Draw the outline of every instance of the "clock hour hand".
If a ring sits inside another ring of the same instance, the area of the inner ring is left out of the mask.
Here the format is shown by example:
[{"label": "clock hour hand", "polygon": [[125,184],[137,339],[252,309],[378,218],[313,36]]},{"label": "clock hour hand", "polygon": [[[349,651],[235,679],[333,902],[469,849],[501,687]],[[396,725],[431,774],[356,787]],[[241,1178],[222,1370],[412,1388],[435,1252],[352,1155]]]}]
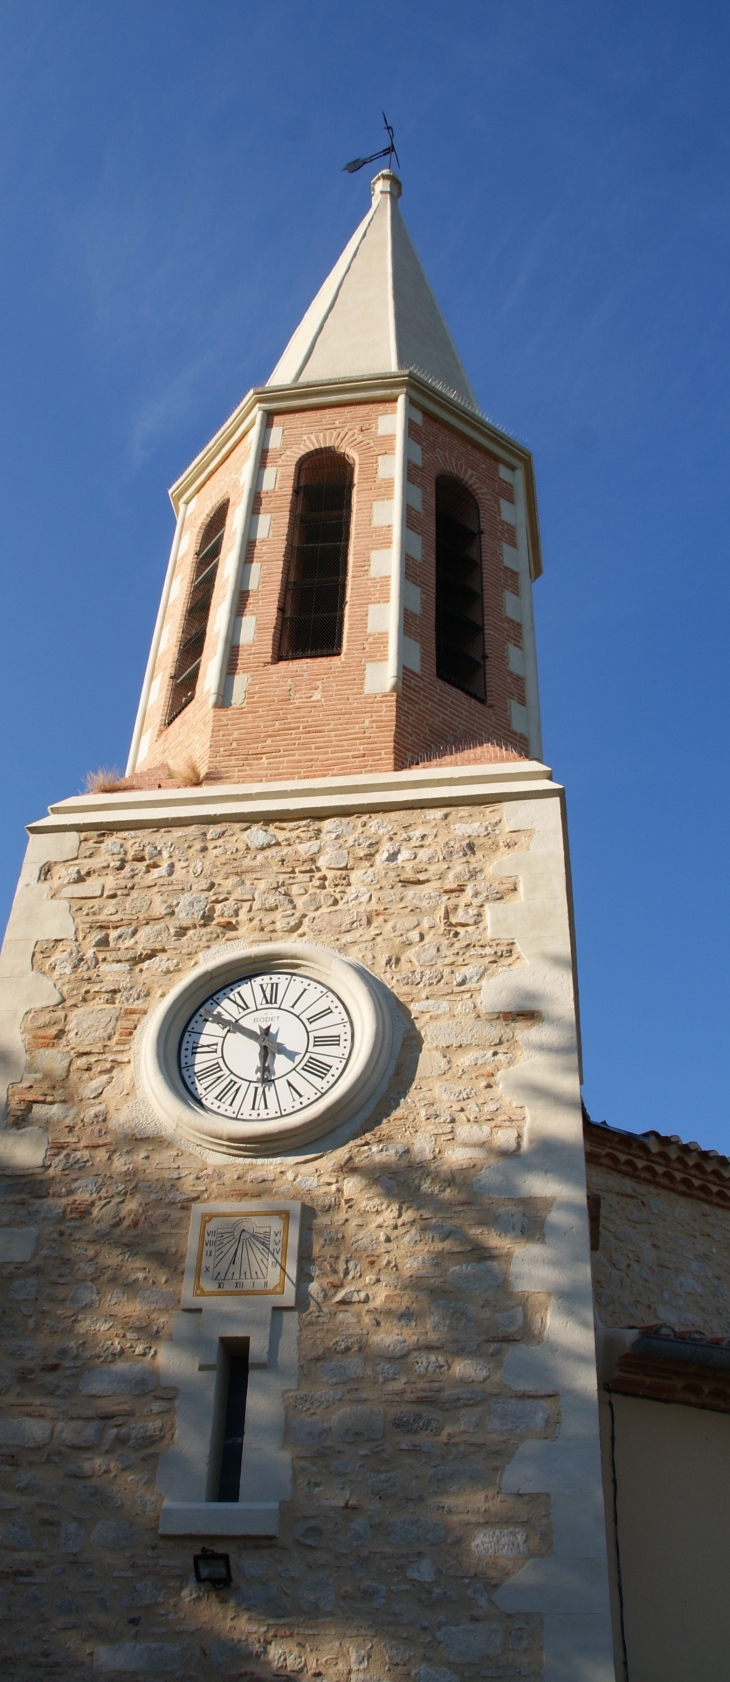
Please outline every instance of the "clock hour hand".
[{"label": "clock hour hand", "polygon": [[271,1025],[263,1025],[260,1029],[259,1048],[259,1080],[262,1084],[265,1080],[273,1078],[274,1070],[274,1062],[277,1050],[277,1036]]},{"label": "clock hour hand", "polygon": [[202,1011],[204,1020],[225,1028],[242,1034],[258,1043],[260,1038],[259,1032],[253,1031],[240,1022],[206,1011]]}]

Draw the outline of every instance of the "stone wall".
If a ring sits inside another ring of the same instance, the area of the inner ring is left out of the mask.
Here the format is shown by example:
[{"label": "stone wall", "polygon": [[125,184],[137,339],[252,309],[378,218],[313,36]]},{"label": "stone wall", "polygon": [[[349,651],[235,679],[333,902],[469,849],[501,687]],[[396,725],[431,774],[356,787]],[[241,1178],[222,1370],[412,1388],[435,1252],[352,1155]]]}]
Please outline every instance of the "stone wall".
[{"label": "stone wall", "polygon": [[[517,1568],[551,1547],[547,1496],[500,1493],[500,1475],[521,1440],[553,1437],[560,1419],[556,1395],[517,1395],[499,1376],[506,1350],[542,1338],[546,1298],[508,1287],[514,1251],[539,1238],[549,1199],[484,1196],[483,1173],[492,1160],[519,1152],[525,1112],[504,1098],[497,1077],[523,1057],[519,1032],[535,1018],[483,1009],[483,980],[521,960],[515,941],[489,939],[484,911],[518,893],[513,876],[491,872],[529,848],[530,832],[506,831],[501,810],[491,806],[393,816],[82,835],[76,859],[43,866],[46,891],[71,907],[76,938],[39,942],[34,963],[58,989],[59,1002],[25,1015],[26,1068],[8,1096],[10,1128],[45,1127],[50,1143],[44,1167],[5,1178],[0,1246],[5,1241],[2,1367],[2,1542],[9,1625],[4,1663],[9,1676],[26,1677],[31,1665],[77,1676],[91,1664],[112,1670],[128,1663],[204,1676],[277,1670],[328,1677],[538,1675],[541,1620],[499,1612],[491,1595]],[[158,1138],[136,1138],[131,1118],[131,1038],[149,1007],[215,938],[293,936],[332,944],[369,964],[396,991],[410,1018],[399,1070],[366,1135],[312,1164],[212,1166]],[[277,1543],[233,1544],[235,1588],[220,1599],[190,1586],[192,1542],[157,1539],[155,1465],[174,1430],[174,1395],[157,1387],[155,1362],[179,1294],[191,1201],[279,1193],[304,1199],[299,1389],[289,1397],[289,1439],[296,1464],[296,1491]],[[13,1261],[11,1232],[36,1232],[33,1254]],[[148,1659],[121,1652],[128,1642],[151,1648]]]},{"label": "stone wall", "polygon": [[589,1153],[588,1184],[592,1197],[600,1199],[596,1222],[599,1243],[592,1256],[596,1309],[605,1327],[628,1327],[663,1322],[678,1330],[696,1330],[713,1337],[730,1335],[730,1210],[720,1204],[647,1184],[641,1177],[617,1173],[592,1162]]}]

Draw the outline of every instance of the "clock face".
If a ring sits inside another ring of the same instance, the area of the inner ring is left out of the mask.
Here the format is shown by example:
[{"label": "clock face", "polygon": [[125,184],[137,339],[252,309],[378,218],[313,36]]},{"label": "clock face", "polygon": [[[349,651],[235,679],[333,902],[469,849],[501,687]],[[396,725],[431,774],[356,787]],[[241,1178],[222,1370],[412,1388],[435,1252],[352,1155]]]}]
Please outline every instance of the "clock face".
[{"label": "clock face", "polygon": [[178,1067],[187,1090],[206,1111],[244,1123],[294,1115],[312,1106],[339,1083],[352,1053],[353,1035],[350,1015],[338,996],[327,985],[300,973],[279,969],[250,975],[221,987],[198,1006],[181,1035]]}]

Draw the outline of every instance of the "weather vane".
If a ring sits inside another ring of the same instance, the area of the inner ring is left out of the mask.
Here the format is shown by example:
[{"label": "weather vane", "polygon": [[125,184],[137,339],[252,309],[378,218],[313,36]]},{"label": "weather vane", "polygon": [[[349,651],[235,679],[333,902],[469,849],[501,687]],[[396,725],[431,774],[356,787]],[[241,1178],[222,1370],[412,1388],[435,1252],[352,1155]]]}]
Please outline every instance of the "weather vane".
[{"label": "weather vane", "polygon": [[394,141],[394,129],[388,122],[384,111],[383,114],[383,122],[389,137],[389,142],[388,146],[379,151],[366,157],[359,157],[350,161],[343,166],[343,171],[351,174],[358,171],[367,164],[383,157],[388,157],[390,168],[394,156],[400,169],[400,163]]}]

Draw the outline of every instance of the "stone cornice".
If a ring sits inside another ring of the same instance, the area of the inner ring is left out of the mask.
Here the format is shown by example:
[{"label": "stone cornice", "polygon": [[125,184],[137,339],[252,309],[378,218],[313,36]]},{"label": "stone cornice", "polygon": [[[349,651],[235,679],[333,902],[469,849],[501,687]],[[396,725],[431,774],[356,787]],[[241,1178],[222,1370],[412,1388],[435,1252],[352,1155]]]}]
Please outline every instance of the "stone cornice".
[{"label": "stone cornice", "polygon": [[730,1209],[730,1159],[713,1151],[704,1151],[698,1146],[652,1131],[642,1135],[635,1135],[587,1120],[584,1129],[586,1159],[589,1164],[676,1194]]},{"label": "stone cornice", "polygon": [[269,783],[206,785],[194,787],[75,796],[50,806],[48,816],[27,826],[30,834],[52,831],[116,830],[178,826],[199,822],[274,820],[476,804],[562,796],[562,787],[552,781],[550,770],[539,762],[523,760],[453,767],[433,766],[373,774]]},{"label": "stone cornice", "polygon": [[330,381],[252,388],[201,452],[172,486],[169,493],[177,516],[182,499],[189,501],[250,430],[259,406],[278,414],[332,406],[375,401],[394,401],[405,391],[416,404],[478,446],[485,448],[511,469],[521,468],[524,473],[531,576],[535,580],[543,571],[532,453],[481,415],[411,370]]}]

